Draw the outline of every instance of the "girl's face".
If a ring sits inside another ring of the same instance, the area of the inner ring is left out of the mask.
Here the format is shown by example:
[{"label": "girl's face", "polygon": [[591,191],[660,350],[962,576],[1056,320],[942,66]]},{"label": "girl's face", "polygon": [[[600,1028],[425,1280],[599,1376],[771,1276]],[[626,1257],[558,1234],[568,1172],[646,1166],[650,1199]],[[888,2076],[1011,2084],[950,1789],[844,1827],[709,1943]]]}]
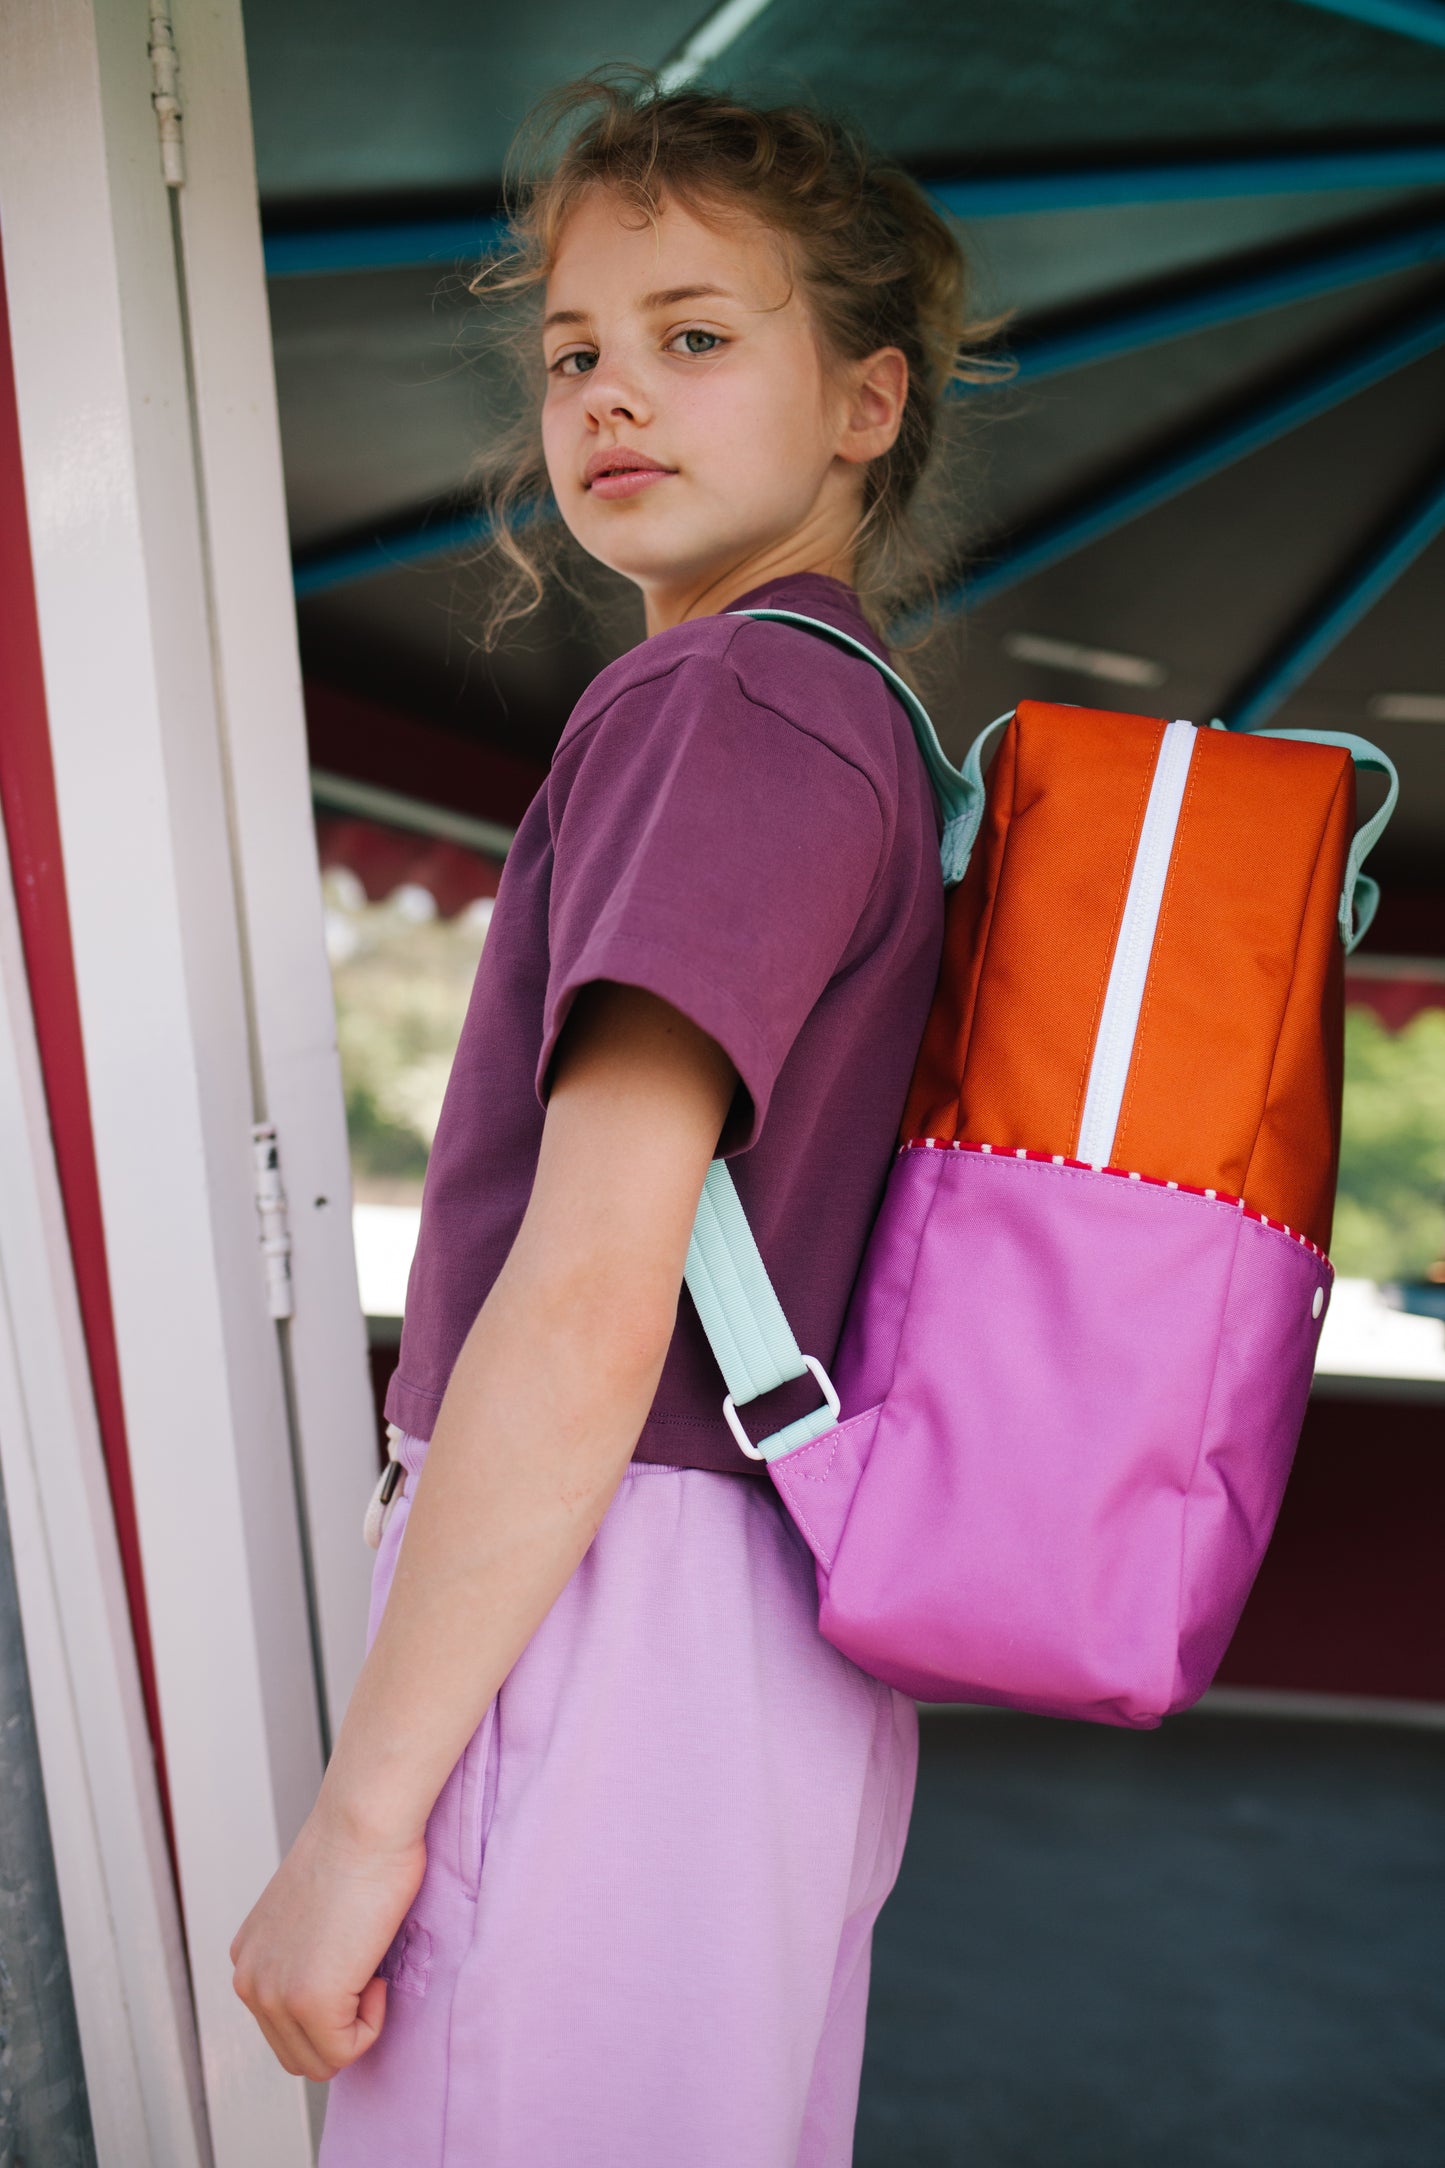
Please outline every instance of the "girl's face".
[{"label": "girl's face", "polygon": [[861,505],[863,466],[892,445],[907,395],[906,361],[892,348],[847,367],[826,367],[807,307],[776,235],[745,216],[712,226],[674,202],[648,222],[614,195],[599,190],[569,215],[547,285],[543,336],[548,378],[541,420],[546,466],[563,520],[586,551],[642,588],[650,631],[715,609],[763,580],[801,569],[851,575],[851,536]]}]

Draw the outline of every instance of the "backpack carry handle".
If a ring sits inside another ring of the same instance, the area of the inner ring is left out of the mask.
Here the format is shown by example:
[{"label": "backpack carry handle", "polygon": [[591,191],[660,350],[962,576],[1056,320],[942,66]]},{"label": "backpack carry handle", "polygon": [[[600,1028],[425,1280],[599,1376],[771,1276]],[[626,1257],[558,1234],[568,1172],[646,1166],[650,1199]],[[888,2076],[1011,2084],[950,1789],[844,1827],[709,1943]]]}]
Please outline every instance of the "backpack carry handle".
[{"label": "backpack carry handle", "polygon": [[1347,955],[1353,954],[1373,920],[1380,900],[1379,882],[1362,872],[1363,863],[1390,820],[1399,797],[1398,773],[1392,761],[1376,746],[1352,733],[1302,728],[1264,728],[1239,734],[1336,746],[1349,752],[1356,769],[1380,773],[1387,778],[1387,793],[1379,809],[1356,831],[1349,850],[1338,912],[1340,931]]}]

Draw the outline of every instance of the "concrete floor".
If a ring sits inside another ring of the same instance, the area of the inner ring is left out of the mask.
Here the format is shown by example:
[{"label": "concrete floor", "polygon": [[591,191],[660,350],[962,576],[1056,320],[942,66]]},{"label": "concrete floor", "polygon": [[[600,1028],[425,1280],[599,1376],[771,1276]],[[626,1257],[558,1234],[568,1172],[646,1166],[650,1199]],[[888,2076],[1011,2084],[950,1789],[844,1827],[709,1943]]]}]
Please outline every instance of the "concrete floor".
[{"label": "concrete floor", "polygon": [[1003,1714],[925,1712],[919,1792],[903,1875],[879,1925],[855,2168],[1445,2168],[1445,1730],[1197,1713],[1144,1735]]}]

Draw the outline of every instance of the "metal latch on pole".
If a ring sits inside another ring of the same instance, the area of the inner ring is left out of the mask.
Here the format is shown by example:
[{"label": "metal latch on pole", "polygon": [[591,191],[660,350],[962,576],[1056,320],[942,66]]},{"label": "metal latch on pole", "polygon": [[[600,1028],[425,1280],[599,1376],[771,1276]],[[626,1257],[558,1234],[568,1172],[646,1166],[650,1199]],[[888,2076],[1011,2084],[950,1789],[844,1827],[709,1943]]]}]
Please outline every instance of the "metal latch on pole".
[{"label": "metal latch on pole", "polygon": [[294,1293],[291,1269],[292,1242],[285,1194],[281,1175],[276,1125],[266,1123],[253,1126],[252,1133],[255,1196],[260,1224],[260,1242],[264,1263],[269,1315],[276,1320],[288,1319],[294,1315]]}]

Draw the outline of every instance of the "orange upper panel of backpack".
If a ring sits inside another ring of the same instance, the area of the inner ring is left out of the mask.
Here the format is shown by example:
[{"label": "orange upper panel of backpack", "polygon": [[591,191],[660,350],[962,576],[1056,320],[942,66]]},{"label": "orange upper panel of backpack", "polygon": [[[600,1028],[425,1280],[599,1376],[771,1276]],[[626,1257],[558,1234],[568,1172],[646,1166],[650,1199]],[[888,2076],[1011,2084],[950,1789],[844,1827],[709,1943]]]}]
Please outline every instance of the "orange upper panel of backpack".
[{"label": "orange upper panel of backpack", "polygon": [[[1356,811],[1351,757],[1341,748],[1201,728],[1192,735],[1158,903],[1108,1163],[1143,1175],[1221,1191],[1328,1247],[1337,1170],[1342,1072],[1343,947],[1336,916]],[[1079,1157],[1080,1132],[1105,1010],[1128,906],[1130,940],[1138,936],[1135,869],[1167,732],[1164,720],[1025,701],[1005,731],[988,780],[986,812],[965,879],[949,894],[942,968],[900,1134]]]}]

